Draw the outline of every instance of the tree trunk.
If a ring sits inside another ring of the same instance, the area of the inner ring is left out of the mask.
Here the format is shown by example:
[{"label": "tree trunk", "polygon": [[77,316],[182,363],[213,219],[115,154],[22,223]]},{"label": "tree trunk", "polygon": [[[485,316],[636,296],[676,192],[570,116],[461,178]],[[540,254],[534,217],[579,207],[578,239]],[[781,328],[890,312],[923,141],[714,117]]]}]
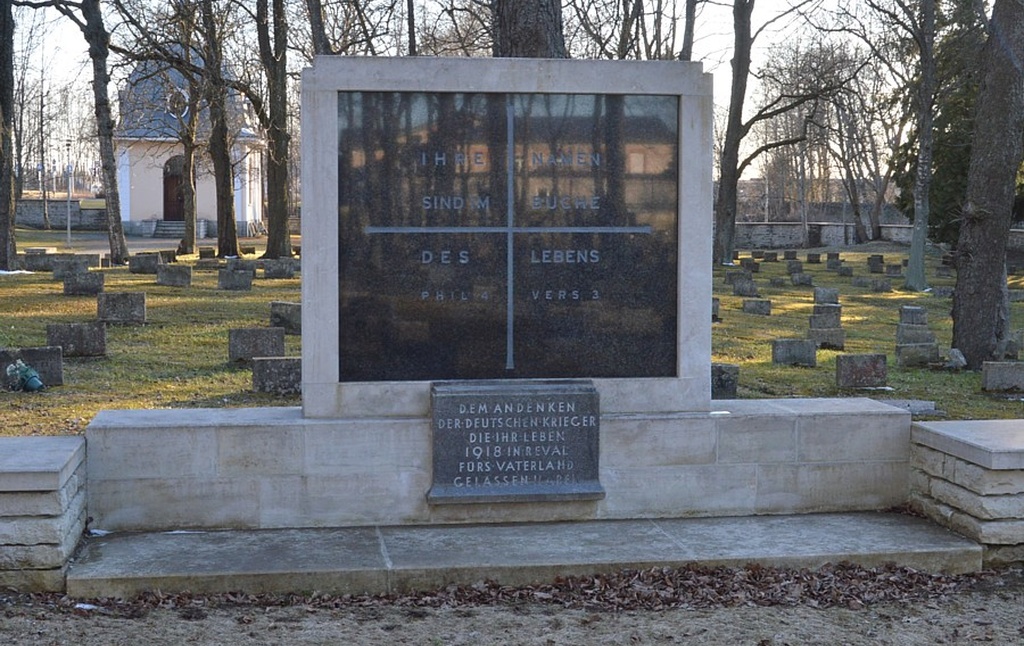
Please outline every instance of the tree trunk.
[{"label": "tree trunk", "polygon": [[561,3],[556,0],[494,0],[492,4],[493,56],[504,57],[568,58],[568,53],[565,45],[561,10]]},{"label": "tree trunk", "polygon": [[222,257],[237,257],[239,253],[234,205],[234,179],[231,158],[231,144],[229,135],[227,107],[228,92],[222,76],[223,68],[221,36],[212,0],[203,0],[202,5],[202,27],[204,34],[204,66],[208,75],[207,87],[210,121],[210,137],[208,145],[214,172],[214,177],[218,243],[217,256]]},{"label": "tree trunk", "polygon": [[696,15],[696,7],[699,0],[685,0],[684,17],[684,25],[683,42],[679,57],[683,61],[688,61],[692,60],[692,53],[694,37],[694,31]]},{"label": "tree trunk", "polygon": [[273,44],[271,44],[271,28],[268,22],[267,0],[260,0],[257,4],[257,29],[262,65],[267,78],[268,108],[266,134],[268,140],[267,171],[267,214],[268,238],[264,258],[286,258],[292,255],[290,236],[288,225],[288,199],[290,186],[289,169],[289,150],[290,136],[287,130],[287,67],[286,62],[287,40],[287,23],[285,13],[284,0],[273,0]]},{"label": "tree trunk", "polygon": [[732,263],[737,209],[739,150],[743,136],[742,113],[751,59],[751,16],[755,0],[735,0],[733,8],[734,28],[734,54],[732,62],[732,79],[730,101],[725,137],[720,158],[720,174],[717,198],[715,205],[715,225],[713,259],[715,263]]},{"label": "tree trunk", "polygon": [[83,0],[80,5],[83,21],[80,26],[89,48],[89,53],[93,71],[93,89],[95,105],[95,115],[100,154],[102,181],[105,195],[106,215],[111,265],[127,264],[129,254],[122,226],[117,177],[117,164],[113,140],[115,122],[112,115],[108,89],[109,79],[107,64],[109,53],[109,35],[104,24],[99,0]]},{"label": "tree trunk", "polygon": [[1012,218],[1016,175],[1024,155],[1024,69],[1024,7],[1019,0],[996,0],[989,28],[989,37],[985,46],[983,78],[978,96],[967,189],[956,257],[957,279],[953,304],[953,346],[962,351],[971,369],[978,369],[984,361],[994,358],[1000,341],[1006,338],[1009,326],[1005,263],[1006,242]]},{"label": "tree trunk", "polygon": [[14,20],[11,0],[0,0],[0,269],[9,271],[17,269],[15,237],[15,210],[12,149],[14,99],[13,94],[13,72]]},{"label": "tree trunk", "polygon": [[927,239],[930,207],[929,198],[932,171],[933,109],[936,86],[936,66],[934,58],[935,18],[935,0],[922,0],[920,5],[921,21],[919,39],[921,74],[917,102],[919,122],[919,144],[914,192],[914,220],[910,253],[904,288],[915,291],[922,291],[928,287],[925,272],[925,246]]}]

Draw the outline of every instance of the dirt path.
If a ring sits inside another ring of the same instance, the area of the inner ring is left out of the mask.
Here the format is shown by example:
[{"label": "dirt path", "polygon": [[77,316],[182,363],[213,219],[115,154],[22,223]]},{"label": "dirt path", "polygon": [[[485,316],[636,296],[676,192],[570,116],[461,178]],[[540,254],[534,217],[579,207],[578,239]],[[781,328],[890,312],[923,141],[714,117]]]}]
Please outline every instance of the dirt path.
[{"label": "dirt path", "polygon": [[51,596],[19,597],[0,595],[0,644],[11,646],[73,645],[78,646],[217,644],[346,644],[385,645],[400,644],[451,645],[511,644],[537,645],[590,644],[677,644],[778,646],[812,644],[916,645],[989,643],[1024,644],[1024,579],[1018,569],[987,577],[964,591],[933,599],[818,609],[807,605],[762,607],[745,606],[698,609],[600,611],[561,607],[547,602],[492,605],[466,604],[455,607],[422,607],[405,600],[391,601],[338,599],[270,605],[228,598],[175,598],[147,604],[84,604]]}]

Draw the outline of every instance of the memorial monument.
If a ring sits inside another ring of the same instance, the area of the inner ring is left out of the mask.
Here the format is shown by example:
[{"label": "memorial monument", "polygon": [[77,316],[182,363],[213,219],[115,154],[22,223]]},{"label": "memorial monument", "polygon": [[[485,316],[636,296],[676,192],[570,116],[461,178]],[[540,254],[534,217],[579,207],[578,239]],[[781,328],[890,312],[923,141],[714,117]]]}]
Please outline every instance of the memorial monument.
[{"label": "memorial monument", "polygon": [[89,513],[104,530],[309,527],[742,515],[888,508],[907,500],[910,414],[866,399],[738,400],[711,400],[712,83],[698,63],[517,59],[320,57],[302,76],[302,408],[102,411],[88,427]]}]

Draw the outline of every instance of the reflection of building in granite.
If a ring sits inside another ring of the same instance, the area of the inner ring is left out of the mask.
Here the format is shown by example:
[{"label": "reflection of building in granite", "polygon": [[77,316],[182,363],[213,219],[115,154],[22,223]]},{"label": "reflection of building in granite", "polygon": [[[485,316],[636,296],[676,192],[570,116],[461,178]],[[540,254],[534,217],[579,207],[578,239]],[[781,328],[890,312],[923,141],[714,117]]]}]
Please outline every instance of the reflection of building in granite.
[{"label": "reflection of building in granite", "polygon": [[[342,380],[450,378],[675,375],[676,300],[677,100],[672,97],[547,96],[543,97],[487,95],[348,93],[339,99],[339,218],[342,321]],[[402,357],[400,365],[380,365],[381,354]]]}]

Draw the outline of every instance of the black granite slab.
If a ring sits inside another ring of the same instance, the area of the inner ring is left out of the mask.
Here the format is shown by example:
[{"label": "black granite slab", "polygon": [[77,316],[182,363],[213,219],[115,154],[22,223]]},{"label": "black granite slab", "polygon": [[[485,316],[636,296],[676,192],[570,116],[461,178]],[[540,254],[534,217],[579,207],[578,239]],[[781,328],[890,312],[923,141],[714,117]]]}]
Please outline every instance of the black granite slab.
[{"label": "black granite slab", "polygon": [[427,498],[432,504],[583,500],[602,499],[605,493],[599,482],[599,395],[592,382],[584,380],[485,381],[439,382],[432,385],[433,483]]},{"label": "black granite slab", "polygon": [[339,94],[339,182],[340,377],[341,381],[603,377],[660,377],[676,375],[677,305],[678,99],[670,96],[538,95],[344,92]]}]

